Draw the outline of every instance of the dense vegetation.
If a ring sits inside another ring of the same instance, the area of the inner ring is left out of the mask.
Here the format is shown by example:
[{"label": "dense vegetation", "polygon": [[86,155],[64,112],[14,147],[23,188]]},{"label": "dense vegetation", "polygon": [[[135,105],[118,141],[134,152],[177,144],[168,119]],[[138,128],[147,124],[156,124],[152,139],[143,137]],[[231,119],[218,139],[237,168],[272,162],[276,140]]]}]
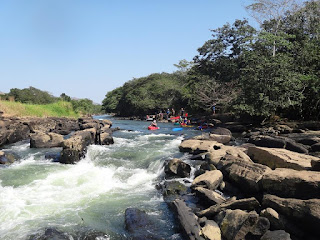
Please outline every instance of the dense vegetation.
[{"label": "dense vegetation", "polygon": [[[8,103],[4,103],[8,106],[15,106],[24,108],[26,111],[21,110],[27,114],[25,115],[33,115],[37,116],[41,115],[46,116],[69,116],[88,115],[101,113],[101,105],[93,104],[92,100],[86,99],[71,99],[71,97],[63,93],[59,97],[55,97],[45,91],[43,91],[33,87],[23,89],[19,89],[15,88],[11,89],[9,93],[2,96],[2,100],[8,100],[18,102],[26,105],[16,104],[12,103],[11,105]],[[39,109],[39,111],[44,111],[44,113],[37,113]],[[59,107],[61,107],[61,113],[59,113]],[[51,115],[55,113],[58,115]],[[64,104],[61,102],[67,102]],[[41,105],[47,105],[45,106],[39,106]],[[34,114],[30,113],[34,111]]]},{"label": "dense vegetation", "polygon": [[[310,1],[297,8],[294,1],[257,1],[246,8],[258,18],[262,19],[260,29],[255,29],[245,20],[236,20],[232,25],[226,24],[220,28],[213,30],[212,38],[204,43],[198,50],[198,55],[194,57],[193,62],[181,61],[176,66],[180,69],[176,72],[171,74],[166,73],[154,74],[127,82],[121,87],[109,92],[103,102],[103,109],[107,112],[115,112],[122,116],[151,114],[159,110],[173,107],[177,109],[183,107],[192,112],[210,112],[211,106],[216,105],[218,112],[232,112],[236,114],[264,118],[276,115],[298,119],[319,119],[320,113],[320,1]],[[268,2],[276,2],[280,4],[267,6]]]}]

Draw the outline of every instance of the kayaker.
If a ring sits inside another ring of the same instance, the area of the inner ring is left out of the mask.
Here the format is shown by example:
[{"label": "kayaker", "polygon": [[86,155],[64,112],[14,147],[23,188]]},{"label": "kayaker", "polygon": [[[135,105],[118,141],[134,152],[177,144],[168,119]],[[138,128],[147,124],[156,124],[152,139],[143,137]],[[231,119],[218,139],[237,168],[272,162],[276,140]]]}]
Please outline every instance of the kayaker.
[{"label": "kayaker", "polygon": [[151,126],[157,127],[157,123],[156,120],[153,120],[152,124],[151,122]]}]

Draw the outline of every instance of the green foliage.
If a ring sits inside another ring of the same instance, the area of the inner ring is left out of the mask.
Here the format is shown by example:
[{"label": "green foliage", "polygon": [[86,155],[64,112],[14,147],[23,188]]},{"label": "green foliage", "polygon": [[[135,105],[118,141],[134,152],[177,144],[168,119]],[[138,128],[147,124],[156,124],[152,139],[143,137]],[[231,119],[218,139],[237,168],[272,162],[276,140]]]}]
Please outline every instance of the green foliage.
[{"label": "green foliage", "polygon": [[0,108],[4,111],[6,115],[13,116],[17,116],[21,117],[25,116],[42,117],[69,117],[76,118],[80,116],[79,114],[78,114],[74,111],[71,103],[61,101],[49,104],[28,104],[17,102],[4,101],[0,101]]},{"label": "green foliage", "polygon": [[75,112],[82,115],[86,115],[99,114],[102,112],[101,105],[94,104],[92,101],[92,100],[85,98],[86,99],[72,100],[71,99],[71,103]]},{"label": "green foliage", "polygon": [[15,101],[23,103],[38,104],[48,104],[57,101],[57,99],[46,91],[42,91],[38,89],[33,87],[28,87],[30,88],[20,89],[14,88],[10,90],[8,96],[13,96],[15,100]]},{"label": "green foliage", "polygon": [[153,114],[157,111],[166,109],[170,107],[180,107],[182,100],[183,76],[176,74],[160,73],[162,74],[152,74],[146,77],[135,79],[126,83],[120,88],[118,88],[113,91],[108,93],[103,101],[103,109],[108,112],[109,111],[116,112],[123,116]]},{"label": "green foliage", "polygon": [[117,111],[117,107],[122,95],[123,89],[124,88],[120,87],[115,89],[114,90],[109,92],[106,94],[105,98],[102,103],[102,110],[107,113],[114,113]]},{"label": "green foliage", "polygon": [[70,102],[71,101],[71,97],[67,95],[64,93],[63,92],[60,96],[61,100],[64,101]]},{"label": "green foliage", "polygon": [[257,30],[248,24],[247,20],[237,20],[232,24],[226,24],[220,28],[213,30],[212,38],[205,42],[198,50],[199,54],[194,57],[194,64],[182,59],[176,66],[179,70],[172,74],[164,73],[136,79],[126,83],[121,87],[109,92],[103,102],[103,110],[111,112],[115,112],[124,116],[145,114],[150,113],[170,107],[178,108],[183,107],[188,111],[199,112],[210,112],[211,105],[217,105],[218,112],[229,111],[241,114],[266,118],[275,115],[294,118],[311,119],[319,119],[320,113],[320,1],[306,2],[298,9],[296,0],[261,1],[257,0],[246,8],[261,21],[261,29]]}]

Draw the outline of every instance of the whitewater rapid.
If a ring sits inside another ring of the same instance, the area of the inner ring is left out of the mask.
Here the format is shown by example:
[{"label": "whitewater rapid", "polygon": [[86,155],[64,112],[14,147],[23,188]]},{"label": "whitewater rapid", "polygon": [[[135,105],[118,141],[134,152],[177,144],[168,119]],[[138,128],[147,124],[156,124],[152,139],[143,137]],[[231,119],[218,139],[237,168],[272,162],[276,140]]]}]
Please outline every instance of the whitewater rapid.
[{"label": "whitewater rapid", "polygon": [[136,207],[144,209],[151,215],[155,215],[165,230],[164,237],[170,236],[172,223],[167,209],[161,197],[154,187],[163,172],[163,161],[178,155],[178,147],[183,137],[166,133],[158,134],[135,131],[121,131],[114,137],[115,145],[105,146],[99,146],[93,145],[89,146],[85,158],[73,165],[63,165],[44,158],[44,152],[49,151],[55,151],[46,149],[38,150],[29,148],[29,144],[25,142],[18,143],[8,147],[2,151],[19,153],[21,159],[9,167],[0,168],[0,239],[25,239],[29,236],[50,227],[76,235],[82,229],[93,229],[104,232],[111,239],[120,239],[126,235],[123,225],[124,219],[124,212],[127,207]]}]

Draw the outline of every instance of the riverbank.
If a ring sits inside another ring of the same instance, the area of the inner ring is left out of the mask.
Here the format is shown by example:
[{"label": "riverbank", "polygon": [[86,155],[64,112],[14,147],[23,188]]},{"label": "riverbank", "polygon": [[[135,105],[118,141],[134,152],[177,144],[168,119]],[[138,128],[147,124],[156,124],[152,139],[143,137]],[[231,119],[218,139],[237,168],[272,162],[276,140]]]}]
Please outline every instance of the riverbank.
[{"label": "riverbank", "polygon": [[[183,141],[180,146],[180,151],[190,153],[191,164],[179,159],[170,160],[165,167],[166,174],[164,182],[161,186],[164,197],[177,216],[182,231],[186,239],[312,239],[319,239],[318,227],[320,223],[320,157],[320,132],[318,123],[311,123],[269,126],[262,128],[253,128],[241,133],[242,138],[246,143],[239,146],[224,145],[231,139],[232,133],[227,129],[216,129],[208,133]],[[190,177],[192,167],[196,169],[193,181],[188,185],[183,184],[181,178]],[[307,129],[306,125],[310,125],[313,130]]]},{"label": "riverbank", "polygon": [[[52,148],[61,147],[62,149],[59,159],[60,163],[73,163],[77,162],[85,155],[87,147],[91,144],[108,145],[113,143],[110,127],[112,126],[112,122],[108,120],[95,120],[91,118],[83,118],[75,119],[51,117],[47,118],[41,118],[27,117],[23,118],[11,117],[2,117],[0,121],[0,147],[4,145],[15,143],[24,140],[30,139],[30,148]],[[4,154],[1,153],[0,164],[8,164],[12,163],[12,157],[10,161]]]},{"label": "riverbank", "polygon": [[72,104],[69,102],[61,101],[49,104],[25,104],[18,102],[14,102],[1,100],[0,105],[1,115],[5,117],[61,117],[76,118],[80,117],[80,114],[76,113],[73,108]]}]

